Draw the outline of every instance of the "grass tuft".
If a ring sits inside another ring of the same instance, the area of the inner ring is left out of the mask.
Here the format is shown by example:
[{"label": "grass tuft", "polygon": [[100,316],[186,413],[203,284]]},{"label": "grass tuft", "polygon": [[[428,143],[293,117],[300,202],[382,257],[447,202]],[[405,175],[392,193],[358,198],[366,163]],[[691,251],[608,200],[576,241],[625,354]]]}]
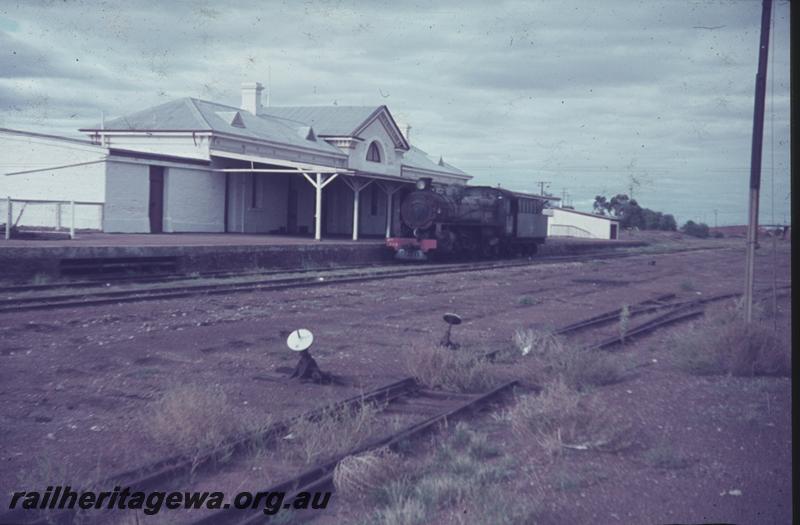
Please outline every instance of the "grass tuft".
[{"label": "grass tuft", "polygon": [[619,334],[621,342],[624,346],[630,323],[630,309],[628,304],[624,304],[620,310],[619,323]]},{"label": "grass tuft", "polygon": [[566,449],[616,451],[625,449],[633,445],[634,437],[629,423],[613,415],[612,411],[596,400],[592,401],[587,399],[559,378],[546,385],[540,394],[523,396],[517,399],[515,404],[504,414],[504,418],[510,423],[512,432],[524,442],[542,449],[552,456],[558,456]]},{"label": "grass tuft", "polygon": [[338,493],[345,497],[352,498],[361,498],[381,487],[391,480],[396,478],[402,467],[402,458],[396,453],[386,448],[370,451],[358,455],[345,457],[338,463],[334,471],[333,478],[334,485]]},{"label": "grass tuft", "polygon": [[284,452],[300,459],[307,464],[330,457],[344,454],[362,444],[377,430],[379,408],[370,403],[362,403],[355,407],[344,407],[326,410],[319,418],[302,418],[293,424],[283,442]]},{"label": "grass tuft", "polygon": [[523,306],[529,306],[534,305],[539,303],[540,302],[530,296],[522,296],[518,298],[518,305]]},{"label": "grass tuft", "polygon": [[514,492],[503,488],[503,484],[511,479],[517,464],[512,458],[500,455],[493,447],[486,448],[489,441],[488,435],[472,430],[461,422],[448,438],[436,444],[415,472],[392,480],[372,493],[373,502],[377,508],[365,523],[376,523],[396,525],[412,525],[432,523],[476,524],[481,523],[520,525],[534,522],[541,508],[541,499],[528,494],[525,498],[518,497]]},{"label": "grass tuft", "polygon": [[620,357],[601,352],[585,350],[568,346],[563,338],[543,330],[516,330],[514,337],[514,344],[527,359],[527,365],[535,381],[541,384],[559,378],[570,387],[582,391],[595,387],[617,383],[625,379],[627,373]]},{"label": "grass tuft", "polygon": [[673,335],[668,341],[668,346],[678,357],[680,367],[690,373],[698,375],[771,376],[789,376],[791,368],[790,345],[781,339],[765,320],[754,320],[749,326],[743,319],[737,309],[696,324],[689,328]]},{"label": "grass tuft", "polygon": [[406,367],[409,374],[426,387],[462,392],[478,392],[485,391],[495,383],[491,370],[491,366],[487,360],[470,354],[463,350],[454,350],[441,346],[423,345],[412,347],[406,356]]},{"label": "grass tuft", "polygon": [[180,454],[186,455],[197,461],[201,456],[214,449],[223,445],[230,438],[254,428],[251,424],[231,413],[231,407],[223,390],[219,387],[202,387],[198,385],[178,386],[164,393],[161,398],[151,404],[141,416],[142,424],[155,442]]},{"label": "grass tuft", "polygon": [[37,273],[30,279],[30,284],[34,285],[38,285],[49,284],[55,280],[51,274],[43,273]]}]

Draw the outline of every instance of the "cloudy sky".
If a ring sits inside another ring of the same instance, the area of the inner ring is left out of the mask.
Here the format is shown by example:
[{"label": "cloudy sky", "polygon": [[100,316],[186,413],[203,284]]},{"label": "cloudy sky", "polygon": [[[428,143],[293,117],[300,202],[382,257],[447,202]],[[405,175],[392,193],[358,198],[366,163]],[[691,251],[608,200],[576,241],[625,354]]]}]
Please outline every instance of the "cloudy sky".
[{"label": "cloudy sky", "polygon": [[[590,210],[594,195],[632,191],[642,205],[675,214],[681,223],[688,219],[701,220],[722,225],[745,223],[761,5],[760,1],[666,0],[436,2],[434,9],[426,3],[327,0],[236,2],[54,1],[0,1],[0,126],[66,134],[99,121],[101,112],[110,118],[187,95],[238,106],[241,81],[271,81],[271,105],[387,105],[398,121],[411,124],[411,142],[476,176],[475,182],[531,191],[538,190],[537,181],[549,181],[548,191],[560,196],[564,190],[577,209]],[[789,9],[787,1],[775,0],[767,92],[761,222],[785,221],[789,214]]]}]

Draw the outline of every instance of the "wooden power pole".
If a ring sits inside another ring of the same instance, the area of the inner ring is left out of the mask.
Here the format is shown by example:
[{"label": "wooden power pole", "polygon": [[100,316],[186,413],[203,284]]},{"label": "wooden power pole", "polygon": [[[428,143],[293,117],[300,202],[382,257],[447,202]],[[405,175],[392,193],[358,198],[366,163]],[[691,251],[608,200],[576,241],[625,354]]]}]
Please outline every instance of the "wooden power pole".
[{"label": "wooden power pole", "polygon": [[539,184],[540,188],[540,195],[544,196],[545,194],[545,187],[549,185],[551,181],[538,181],[535,183]]},{"label": "wooden power pole", "polygon": [[772,0],[762,0],[762,11],[758,68],[756,78],[751,160],[749,203],[749,215],[747,237],[746,268],[744,297],[745,317],[747,323],[752,322],[755,251],[757,240],[759,197],[761,169],[766,82],[770,24],[771,18]]}]

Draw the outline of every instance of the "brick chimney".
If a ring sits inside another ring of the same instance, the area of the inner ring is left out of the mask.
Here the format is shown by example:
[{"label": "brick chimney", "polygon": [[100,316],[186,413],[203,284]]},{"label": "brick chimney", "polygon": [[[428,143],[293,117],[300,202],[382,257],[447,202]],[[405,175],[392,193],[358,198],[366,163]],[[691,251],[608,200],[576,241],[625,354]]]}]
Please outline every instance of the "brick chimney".
[{"label": "brick chimney", "polygon": [[255,115],[262,113],[261,93],[263,89],[262,83],[257,82],[244,82],[241,87],[242,99],[241,108]]}]

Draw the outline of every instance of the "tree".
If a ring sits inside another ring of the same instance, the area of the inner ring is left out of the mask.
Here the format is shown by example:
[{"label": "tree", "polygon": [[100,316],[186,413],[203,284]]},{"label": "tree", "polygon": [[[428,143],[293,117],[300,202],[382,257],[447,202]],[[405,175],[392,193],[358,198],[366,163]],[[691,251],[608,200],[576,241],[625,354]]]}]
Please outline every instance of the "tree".
[{"label": "tree", "polygon": [[601,215],[605,215],[609,209],[609,205],[607,200],[605,196],[597,195],[593,204],[593,209],[594,213]]},{"label": "tree", "polygon": [[677,223],[673,215],[669,214],[665,214],[661,216],[659,223],[658,229],[668,231],[677,231]]},{"label": "tree", "polygon": [[663,214],[660,212],[654,211],[648,208],[643,208],[642,210],[644,229],[653,230],[659,229],[659,226],[662,219]]},{"label": "tree", "polygon": [[626,194],[618,194],[609,199],[602,195],[596,195],[593,205],[593,211],[600,215],[612,215],[619,218],[621,227],[626,228],[632,228],[673,231],[677,230],[677,223],[673,215],[641,207],[637,200],[631,198]]},{"label": "tree", "polygon": [[618,217],[622,215],[625,207],[629,204],[630,200],[627,194],[617,194],[616,196],[612,197],[608,203],[608,207],[609,211],[613,213],[613,215]]},{"label": "tree", "polygon": [[621,225],[625,228],[633,228],[646,229],[645,214],[645,210],[641,208],[635,200],[630,200],[621,207],[619,215],[621,216]]}]

